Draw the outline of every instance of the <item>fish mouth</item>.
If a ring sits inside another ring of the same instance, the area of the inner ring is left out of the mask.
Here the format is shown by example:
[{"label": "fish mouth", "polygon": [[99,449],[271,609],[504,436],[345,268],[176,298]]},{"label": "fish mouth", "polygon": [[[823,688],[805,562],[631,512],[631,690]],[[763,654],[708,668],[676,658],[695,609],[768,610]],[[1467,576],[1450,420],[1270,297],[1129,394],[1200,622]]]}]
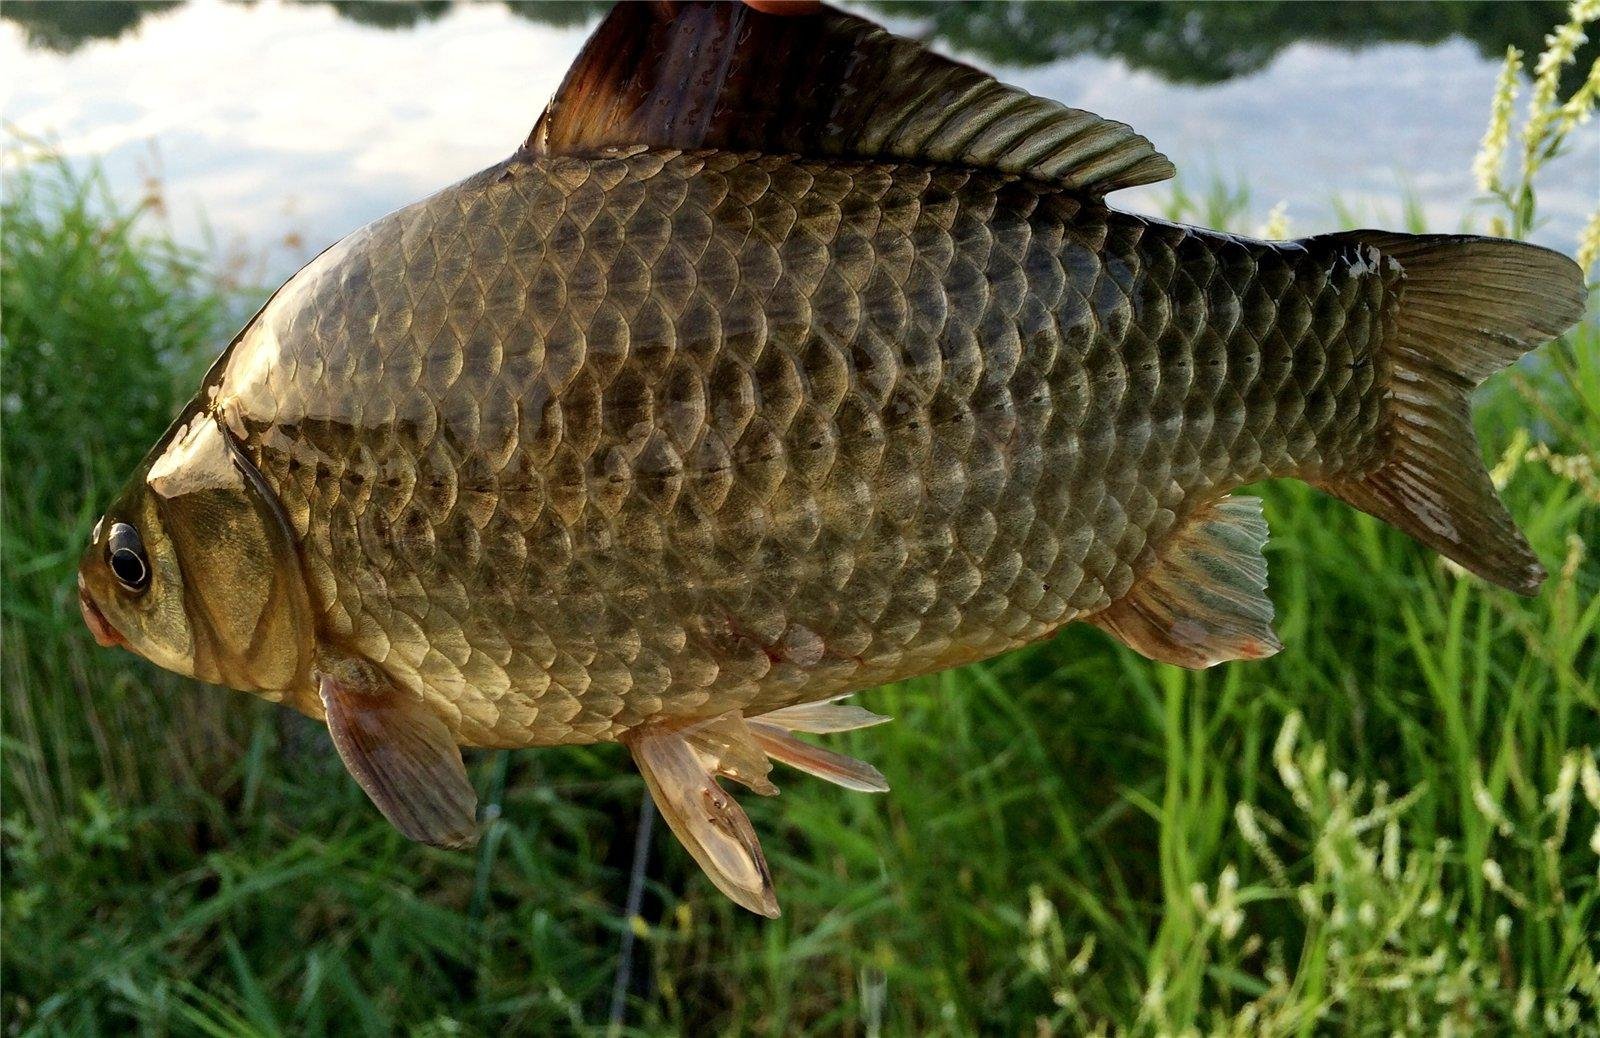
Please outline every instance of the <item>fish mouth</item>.
[{"label": "fish mouth", "polygon": [[127,647],[127,641],[110,623],[92,599],[81,573],[78,578],[79,605],[85,622],[98,644],[105,647]]}]

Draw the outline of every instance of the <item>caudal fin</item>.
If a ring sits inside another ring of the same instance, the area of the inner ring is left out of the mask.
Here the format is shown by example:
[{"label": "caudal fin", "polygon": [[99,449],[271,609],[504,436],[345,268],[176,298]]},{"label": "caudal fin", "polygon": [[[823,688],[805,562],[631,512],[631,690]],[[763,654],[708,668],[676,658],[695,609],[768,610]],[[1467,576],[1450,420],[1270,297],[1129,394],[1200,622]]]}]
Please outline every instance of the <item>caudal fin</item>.
[{"label": "caudal fin", "polygon": [[1391,384],[1387,461],[1362,479],[1322,482],[1325,490],[1398,528],[1485,579],[1525,595],[1535,594],[1546,574],[1497,495],[1485,467],[1470,418],[1468,394],[1487,377],[1572,326],[1582,316],[1586,295],[1581,270],[1572,260],[1553,251],[1515,241],[1462,235],[1411,235],[1377,231],[1353,231],[1331,237],[1371,247],[1400,265],[1404,275],[1395,336],[1387,346]]}]

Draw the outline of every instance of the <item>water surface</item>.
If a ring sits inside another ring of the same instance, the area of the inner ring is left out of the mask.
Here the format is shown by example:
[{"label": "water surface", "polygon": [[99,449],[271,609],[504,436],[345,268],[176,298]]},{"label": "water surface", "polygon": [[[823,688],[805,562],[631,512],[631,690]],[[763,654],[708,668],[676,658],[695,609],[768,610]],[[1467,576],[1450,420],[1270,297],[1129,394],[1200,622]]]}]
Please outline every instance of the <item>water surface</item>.
[{"label": "water surface", "polygon": [[[70,156],[103,158],[116,189],[135,195],[159,179],[167,211],[182,237],[267,256],[265,276],[276,276],[359,224],[505,157],[523,138],[606,4],[316,4],[195,2],[161,5],[12,3],[0,23],[0,66],[8,70],[4,114],[13,129],[50,140]],[[1334,227],[1337,201],[1372,223],[1397,221],[1403,192],[1411,192],[1434,229],[1453,229],[1485,219],[1470,172],[1505,42],[1532,49],[1561,13],[1560,4],[1184,4],[928,5],[888,2],[854,8],[1037,93],[1131,123],[1173,159],[1189,191],[1202,193],[1214,180],[1248,185],[1255,218],[1282,202],[1297,235]],[[1592,123],[1551,170],[1540,197],[1542,241],[1570,252],[1581,222],[1600,197],[1600,124]],[[1171,188],[1159,186],[1120,193],[1116,203],[1137,210],[1156,210]]]}]

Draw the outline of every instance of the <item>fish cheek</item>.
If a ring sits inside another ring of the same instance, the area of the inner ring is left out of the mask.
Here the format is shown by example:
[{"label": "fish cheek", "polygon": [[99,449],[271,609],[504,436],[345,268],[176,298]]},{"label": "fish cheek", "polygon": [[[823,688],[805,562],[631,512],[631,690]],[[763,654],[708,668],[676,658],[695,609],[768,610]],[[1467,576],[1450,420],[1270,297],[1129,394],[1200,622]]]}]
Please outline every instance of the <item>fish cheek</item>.
[{"label": "fish cheek", "polygon": [[299,691],[310,697],[311,628],[309,603],[295,542],[281,508],[269,487],[212,416],[201,414],[175,436],[171,445],[152,465],[147,480],[182,574],[182,595],[194,645],[194,675],[199,678],[257,692]]},{"label": "fish cheek", "polygon": [[309,661],[301,609],[296,604],[305,592],[299,586],[298,557],[292,545],[276,538],[247,493],[209,489],[162,501],[165,524],[183,571],[185,606],[193,629],[196,676],[253,691],[281,691],[297,687],[305,677]]}]

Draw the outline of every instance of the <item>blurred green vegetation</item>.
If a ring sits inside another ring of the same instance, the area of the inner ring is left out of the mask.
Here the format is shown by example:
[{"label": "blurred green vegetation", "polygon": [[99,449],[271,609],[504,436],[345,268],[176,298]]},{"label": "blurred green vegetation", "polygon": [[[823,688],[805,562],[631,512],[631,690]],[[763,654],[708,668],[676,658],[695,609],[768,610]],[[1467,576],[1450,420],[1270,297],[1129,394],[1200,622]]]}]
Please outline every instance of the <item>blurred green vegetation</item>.
[{"label": "blurred green vegetation", "polygon": [[[1595,317],[1479,393],[1479,429],[1509,505],[1554,576],[1530,601],[1461,576],[1399,534],[1297,483],[1265,485],[1272,589],[1285,651],[1270,660],[1193,673],[1148,663],[1080,624],[1023,653],[862,695],[896,723],[840,738],[842,749],[879,765],[895,792],[868,798],[790,774],[779,799],[744,798],[777,875],[785,917],[763,922],[730,906],[658,827],[642,918],[626,921],[621,910],[642,784],[616,746],[474,755],[468,765],[494,818],[478,850],[464,855],[406,844],[365,802],[314,723],[244,695],[195,685],[93,644],[77,613],[72,568],[96,514],[263,292],[223,280],[208,257],[173,245],[157,197],[129,206],[95,172],[42,155],[11,155],[0,216],[0,438],[3,780],[0,1006],[5,1034],[420,1035],[604,1032],[621,931],[640,933],[628,1028],[635,1033],[1053,1034],[1598,1033],[1600,901],[1600,559],[1600,327]],[[1248,192],[1175,193],[1168,216],[1244,228]]]}]

